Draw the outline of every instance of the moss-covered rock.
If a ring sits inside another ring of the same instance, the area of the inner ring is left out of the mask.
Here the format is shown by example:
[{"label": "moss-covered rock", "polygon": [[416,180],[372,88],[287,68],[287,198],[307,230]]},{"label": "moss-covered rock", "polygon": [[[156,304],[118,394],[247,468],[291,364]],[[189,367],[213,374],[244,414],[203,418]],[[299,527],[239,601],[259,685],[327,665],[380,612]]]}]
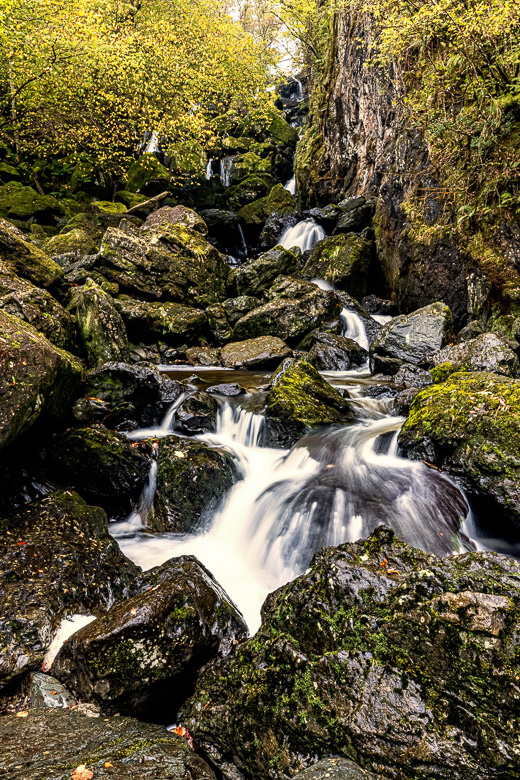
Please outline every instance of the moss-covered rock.
[{"label": "moss-covered rock", "polygon": [[229,368],[241,369],[265,368],[263,369],[275,368],[286,358],[292,356],[292,350],[280,338],[269,336],[260,337],[240,342],[228,343],[221,351],[222,365]]},{"label": "moss-covered rock", "polygon": [[154,341],[160,339],[174,346],[189,343],[195,343],[200,335],[204,332],[207,322],[206,317],[203,311],[176,303],[169,303],[142,301],[123,296],[114,302],[126,325],[130,338],[137,340]]},{"label": "moss-covered rock", "polygon": [[253,152],[248,152],[234,156],[230,174],[230,180],[231,184],[237,184],[250,176],[265,174],[271,175],[272,171],[272,166],[270,161],[262,158]]},{"label": "moss-covered rock", "polygon": [[78,632],[64,644],[52,667],[52,674],[86,700],[99,702],[105,711],[147,715],[158,711],[158,703],[167,704],[170,713],[175,713],[193,682],[198,670],[212,658],[227,654],[234,643],[248,633],[242,616],[209,572],[192,555],[171,560],[144,575],[136,595],[113,606],[107,614]]},{"label": "moss-covered rock", "polygon": [[148,200],[146,196],[124,190],[120,190],[115,196],[115,201],[123,204],[128,209],[132,208],[141,204]]},{"label": "moss-covered rock", "polygon": [[296,199],[280,184],[272,188],[268,196],[257,200],[243,207],[239,212],[239,216],[248,224],[260,225],[266,222],[267,218],[273,213],[282,214],[294,213],[296,209]]},{"label": "moss-covered rock", "polygon": [[26,240],[23,234],[7,221],[0,219],[0,259],[10,267],[19,275],[29,280],[40,287],[48,287],[63,276],[63,271],[61,267],[33,244]]},{"label": "moss-covered rock", "polygon": [[504,514],[520,527],[520,465],[518,455],[518,443],[520,435],[520,381],[489,373],[453,373],[444,384],[436,384],[427,388],[417,395],[410,408],[410,414],[400,434],[399,443],[408,457],[425,460],[445,469],[457,478],[469,492],[480,497],[498,512]]},{"label": "moss-covered rock", "polygon": [[174,207],[164,206],[153,212],[148,216],[145,222],[144,229],[158,227],[165,224],[178,224],[202,234],[205,237],[208,232],[208,227],[202,218],[193,210],[181,205]]},{"label": "moss-covered rock", "polygon": [[321,758],[340,755],[388,777],[428,780],[443,777],[453,780],[492,780],[520,778],[516,736],[520,713],[516,693],[520,661],[515,645],[520,621],[519,563],[492,553],[472,553],[443,559],[406,546],[388,530],[379,527],[369,539],[319,551],[306,573],[269,596],[262,610],[263,624],[258,634],[200,675],[194,695],[182,709],[179,717],[226,779],[232,777],[230,766],[241,766],[240,776],[258,780],[291,776]]},{"label": "moss-covered rock", "polygon": [[475,338],[456,345],[448,346],[436,353],[432,359],[435,367],[448,363],[452,365],[452,371],[485,371],[512,377],[517,377],[520,373],[520,364],[517,356],[511,347],[511,342],[507,342],[505,338],[492,333],[485,333]]},{"label": "moss-covered rock", "polygon": [[311,253],[303,269],[303,274],[308,278],[321,278],[346,291],[357,299],[361,299],[367,293],[369,268],[371,257],[371,243],[365,237],[349,233],[326,238],[316,244]]},{"label": "moss-covered rock", "polygon": [[153,531],[172,531],[178,533],[192,533],[201,530],[224,496],[240,476],[235,459],[225,450],[212,448],[203,442],[190,440],[176,436],[169,436],[160,440],[158,454],[157,488],[154,500],[154,511],[147,523]]},{"label": "moss-covered rock", "polygon": [[222,307],[231,326],[232,326],[250,311],[260,306],[261,302],[259,299],[252,296],[243,295],[235,298],[228,299],[222,303]]},{"label": "moss-covered rock", "polygon": [[75,228],[65,233],[54,236],[47,240],[45,244],[45,251],[52,257],[67,254],[73,254],[78,256],[93,254],[98,251],[95,241],[88,232],[79,228]]},{"label": "moss-covered rock", "polygon": [[144,194],[152,196],[158,194],[164,190],[167,190],[170,182],[170,174],[167,168],[160,163],[154,154],[143,154],[128,170],[125,183],[125,190],[136,193],[143,191]]},{"label": "moss-covered rock", "polygon": [[111,361],[127,361],[129,356],[128,340],[124,323],[121,316],[114,306],[114,300],[96,284],[92,279],[88,279],[84,287],[74,290],[68,309],[74,312],[78,328],[90,367],[96,367]]},{"label": "moss-covered rock", "polygon": [[32,188],[16,182],[0,186],[0,217],[21,222],[38,221],[44,224],[54,224],[66,215],[66,211],[61,203],[55,197],[42,195]]},{"label": "moss-covered rock", "polygon": [[259,257],[235,270],[234,281],[239,296],[248,296],[259,297],[268,290],[276,278],[281,274],[297,274],[300,269],[300,261],[297,255],[281,247],[277,246]]},{"label": "moss-covered rock", "polygon": [[20,175],[17,169],[4,161],[0,162],[0,182],[5,183],[16,181],[20,181]]},{"label": "moss-covered rock", "polygon": [[298,134],[297,130],[291,127],[279,113],[273,110],[270,113],[266,126],[266,133],[281,145],[290,147],[291,146],[296,146],[298,139]]},{"label": "moss-covered rock", "polygon": [[38,502],[32,503],[1,520],[0,559],[0,680],[4,684],[18,678],[28,671],[39,669],[61,619],[74,614],[103,613],[117,596],[123,596],[139,571],[121,552],[109,535],[106,515],[101,508],[87,506],[81,497],[72,492],[57,492]]},{"label": "moss-covered rock", "polygon": [[5,446],[37,422],[55,422],[66,415],[71,400],[78,388],[83,372],[81,363],[70,354],[57,348],[27,323],[4,312],[0,312],[0,338],[2,358],[0,365],[0,448]]},{"label": "moss-covered rock", "polygon": [[175,430],[187,435],[194,435],[209,432],[215,432],[216,428],[216,421],[218,409],[218,403],[212,396],[205,392],[200,392],[189,396],[178,408],[175,415],[174,424]]},{"label": "moss-covered rock", "polygon": [[228,188],[222,198],[224,206],[234,211],[239,211],[244,206],[268,195],[276,182],[272,177],[266,174],[256,174],[248,177],[239,183]]},{"label": "moss-covered rock", "polygon": [[313,427],[351,421],[354,417],[350,403],[342,397],[337,390],[327,383],[310,363],[300,360],[293,363],[277,377],[276,383],[267,395],[265,411],[266,421],[266,429],[265,442],[271,446],[290,447]]}]

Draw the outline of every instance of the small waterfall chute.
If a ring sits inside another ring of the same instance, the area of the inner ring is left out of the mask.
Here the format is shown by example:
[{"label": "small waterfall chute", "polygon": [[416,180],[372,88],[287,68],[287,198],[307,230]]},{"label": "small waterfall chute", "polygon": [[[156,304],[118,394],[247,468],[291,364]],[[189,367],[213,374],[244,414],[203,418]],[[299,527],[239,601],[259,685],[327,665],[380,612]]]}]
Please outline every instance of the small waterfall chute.
[{"label": "small waterfall chute", "polygon": [[231,175],[235,156],[226,156],[220,160],[220,177],[222,184],[226,188],[230,186],[231,180]]},{"label": "small waterfall chute", "polygon": [[209,158],[209,159],[206,166],[205,177],[207,181],[210,181],[213,177],[213,158]]},{"label": "small waterfall chute", "polygon": [[294,175],[284,186],[284,188],[293,196],[297,195],[296,194],[296,178]]},{"label": "small waterfall chute", "polygon": [[322,226],[310,219],[298,222],[294,227],[287,229],[283,234],[278,243],[284,248],[289,250],[296,247],[300,248],[302,252],[308,251],[314,247],[316,243],[326,237],[326,233]]},{"label": "small waterfall chute", "polygon": [[127,438],[134,441],[141,441],[150,438],[162,438],[172,433],[173,422],[177,410],[181,405],[193,392],[188,391],[183,393],[171,404],[159,426],[151,428],[144,428],[131,431],[125,433]]},{"label": "small waterfall chute", "polygon": [[359,344],[364,349],[368,351],[370,346],[365,326],[362,319],[356,311],[344,308],[340,314],[340,318],[343,323],[343,336],[351,339]]},{"label": "small waterfall chute", "polygon": [[295,82],[296,88],[296,93],[295,98],[298,102],[302,102],[304,99],[304,94],[302,82],[295,76],[294,75],[290,78]]}]

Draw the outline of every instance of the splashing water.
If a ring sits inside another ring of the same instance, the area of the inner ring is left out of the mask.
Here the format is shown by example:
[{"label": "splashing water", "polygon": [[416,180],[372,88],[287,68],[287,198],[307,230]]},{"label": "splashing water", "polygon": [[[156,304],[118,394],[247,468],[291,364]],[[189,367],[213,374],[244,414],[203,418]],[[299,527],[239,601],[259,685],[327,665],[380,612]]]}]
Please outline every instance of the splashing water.
[{"label": "splashing water", "polygon": [[340,318],[344,325],[343,332],[343,336],[351,339],[355,341],[366,350],[369,351],[369,342],[364,323],[360,316],[354,311],[344,308],[340,314]]},{"label": "splashing water", "polygon": [[326,233],[324,229],[313,220],[306,220],[298,223],[293,227],[286,230],[279,241],[279,245],[286,249],[291,249],[295,247],[299,247],[304,252],[313,248],[317,242],[326,237]]},{"label": "splashing water", "polygon": [[230,186],[232,169],[235,157],[233,156],[227,156],[220,160],[220,178],[223,185],[226,188]]},{"label": "splashing water", "polygon": [[284,188],[293,196],[297,195],[296,194],[296,178],[294,175],[284,186]]}]

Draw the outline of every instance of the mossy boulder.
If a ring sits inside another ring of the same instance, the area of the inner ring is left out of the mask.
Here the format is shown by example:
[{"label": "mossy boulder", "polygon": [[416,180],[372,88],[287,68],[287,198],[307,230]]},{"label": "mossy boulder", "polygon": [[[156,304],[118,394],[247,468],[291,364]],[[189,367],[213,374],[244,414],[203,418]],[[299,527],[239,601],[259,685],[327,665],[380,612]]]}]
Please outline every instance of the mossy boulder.
[{"label": "mossy boulder", "polygon": [[116,215],[124,213],[126,210],[126,206],[122,203],[118,202],[106,201],[91,201],[91,207],[101,214],[109,214]]},{"label": "mossy boulder", "polygon": [[218,409],[218,403],[212,396],[205,392],[200,392],[189,396],[178,408],[175,415],[174,425],[174,429],[186,435],[195,435],[207,432],[215,432],[216,428],[216,421]]},{"label": "mossy boulder", "polygon": [[208,227],[202,218],[193,210],[184,206],[180,205],[175,207],[164,206],[153,212],[148,216],[145,222],[144,229],[158,227],[164,224],[178,224],[188,228],[206,236],[208,232]]},{"label": "mossy boulder", "polygon": [[356,342],[343,336],[325,332],[316,333],[313,345],[308,354],[307,361],[320,371],[346,371],[355,366],[363,366],[368,360],[368,353]]},{"label": "mossy boulder", "polygon": [[207,324],[206,316],[203,311],[176,303],[166,303],[154,301],[143,301],[123,296],[113,302],[126,325],[130,338],[135,340],[156,341],[160,339],[173,346],[189,343],[195,343],[204,332]]},{"label": "mossy boulder", "polygon": [[504,338],[493,333],[485,333],[475,338],[456,345],[448,346],[436,353],[432,359],[435,367],[448,363],[452,365],[452,371],[484,371],[517,378],[520,373],[520,364],[517,356],[511,347],[511,343]]},{"label": "mossy boulder", "polygon": [[249,176],[239,183],[228,188],[222,197],[222,201],[225,207],[233,211],[239,211],[244,206],[268,195],[272,188],[276,182],[270,175],[264,174],[256,174]]},{"label": "mossy boulder", "polygon": [[64,644],[52,667],[52,674],[83,698],[100,704],[105,711],[149,716],[157,713],[159,705],[167,705],[170,713],[174,714],[190,689],[198,672],[210,659],[227,654],[235,642],[247,635],[247,628],[240,613],[209,572],[193,556],[182,556],[144,574],[136,595],[113,606],[106,615],[82,629]]},{"label": "mossy boulder", "polygon": [[132,208],[141,204],[148,200],[146,196],[124,190],[120,190],[115,196],[115,201],[123,204],[128,209]]},{"label": "mossy boulder", "polygon": [[74,614],[103,614],[116,597],[126,595],[129,585],[140,571],[121,552],[108,533],[107,517],[101,508],[87,506],[79,495],[69,491],[54,493],[40,501],[26,505],[15,513],[1,519],[0,566],[0,681],[4,684],[19,678],[28,671],[39,669],[61,619]]},{"label": "mossy boulder", "polygon": [[58,220],[66,216],[66,209],[55,197],[42,195],[32,188],[16,182],[0,186],[0,217],[10,220],[16,220],[20,222],[36,221],[51,225],[56,224]]},{"label": "mossy boulder", "polygon": [[157,195],[164,190],[168,189],[170,181],[170,173],[168,169],[160,163],[155,154],[143,154],[128,170],[125,182],[125,189],[130,192],[142,192],[146,195],[151,196]]},{"label": "mossy boulder", "polygon": [[399,444],[408,457],[425,460],[448,471],[473,495],[480,499],[487,510],[504,515],[520,527],[520,467],[518,455],[518,443],[520,435],[520,381],[489,373],[456,373],[451,375],[444,384],[436,384],[421,391],[412,402],[409,416],[400,434]]},{"label": "mossy boulder", "polygon": [[111,361],[128,361],[129,353],[128,340],[124,323],[121,316],[114,306],[114,300],[91,279],[83,286],[74,290],[68,309],[74,312],[78,328],[90,367],[96,367]]},{"label": "mossy boulder", "polygon": [[298,140],[298,133],[296,129],[292,128],[280,114],[274,110],[271,110],[266,126],[266,134],[272,138],[282,146],[295,147]]},{"label": "mossy boulder", "polygon": [[369,271],[371,256],[371,242],[361,236],[349,233],[326,238],[315,245],[303,269],[303,274],[308,278],[319,278],[330,282],[339,288],[345,290],[356,299],[360,299],[367,293]]},{"label": "mossy boulder", "polygon": [[516,693],[520,662],[515,647],[520,625],[519,563],[493,553],[471,553],[442,559],[401,543],[390,530],[380,527],[366,540],[323,549],[314,558],[309,571],[269,596],[262,609],[262,627],[256,636],[237,647],[231,655],[207,668],[198,680],[194,694],[178,716],[226,779],[232,777],[230,766],[241,766],[240,777],[261,780],[292,776],[322,758],[338,755],[386,777],[432,780],[443,777],[453,780],[495,780],[520,777],[516,740],[520,711]]},{"label": "mossy boulder", "polygon": [[265,410],[266,424],[265,443],[270,446],[290,447],[314,427],[348,422],[352,420],[354,415],[350,404],[340,393],[324,380],[314,366],[302,359],[290,365],[276,377],[276,383],[267,395]]},{"label": "mossy boulder", "polygon": [[0,182],[7,183],[20,180],[20,175],[17,169],[4,161],[0,162]]},{"label": "mossy boulder", "polygon": [[227,451],[210,447],[204,442],[189,440],[176,436],[169,436],[160,440],[158,454],[157,488],[154,500],[154,511],[148,522],[151,529],[155,531],[172,531],[178,533],[193,533],[201,530],[224,496],[239,478],[240,473],[235,460]]},{"label": "mossy boulder", "polygon": [[50,257],[54,257],[66,254],[73,254],[79,257],[85,255],[93,254],[98,251],[95,241],[88,232],[79,228],[75,228],[67,232],[56,235],[47,240],[45,244],[45,250]]},{"label": "mossy boulder", "polygon": [[82,377],[83,370],[80,362],[70,354],[56,347],[29,324],[0,310],[0,338],[2,357],[0,372],[0,448],[4,447],[36,423],[54,423],[67,414],[70,401],[76,392]]},{"label": "mossy boulder", "polygon": [[281,214],[286,214],[295,212],[296,208],[296,199],[284,188],[281,183],[272,188],[268,196],[255,201],[243,207],[239,212],[239,216],[248,224],[260,225],[266,222],[269,216],[274,213]]},{"label": "mossy boulder", "polygon": [[222,307],[231,326],[232,326],[250,311],[259,307],[261,303],[260,299],[253,296],[245,295],[241,295],[237,297],[229,299],[223,302]]},{"label": "mossy boulder", "polygon": [[234,275],[234,282],[239,296],[247,296],[260,297],[267,292],[277,277],[281,274],[297,274],[300,269],[300,260],[296,254],[279,246],[277,246],[254,260],[238,268]]},{"label": "mossy boulder", "polygon": [[230,174],[230,180],[231,184],[237,184],[250,176],[258,174],[266,174],[270,175],[272,172],[272,166],[270,161],[262,158],[253,152],[248,152],[234,156]]},{"label": "mossy boulder", "polygon": [[21,276],[41,287],[48,287],[58,280],[63,276],[63,271],[58,264],[25,238],[22,232],[6,221],[0,218],[0,259]]}]

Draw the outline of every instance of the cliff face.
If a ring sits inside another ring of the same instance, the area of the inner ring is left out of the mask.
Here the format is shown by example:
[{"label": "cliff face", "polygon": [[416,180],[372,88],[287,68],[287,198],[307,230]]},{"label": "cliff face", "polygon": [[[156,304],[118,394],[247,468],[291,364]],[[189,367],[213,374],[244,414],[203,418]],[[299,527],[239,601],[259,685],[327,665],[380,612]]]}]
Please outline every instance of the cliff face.
[{"label": "cliff face", "polygon": [[313,73],[314,95],[311,122],[298,155],[297,172],[300,190],[310,205],[336,202],[343,197],[361,194],[376,200],[374,227],[380,273],[379,293],[394,296],[402,311],[408,312],[436,300],[442,300],[450,306],[458,327],[474,315],[480,316],[486,304],[487,282],[476,264],[455,247],[449,239],[436,240],[429,245],[419,244],[408,235],[410,226],[402,205],[416,195],[430,225],[435,221],[442,206],[434,193],[436,188],[426,148],[418,131],[407,126],[401,101],[403,89],[399,68],[385,69],[370,63],[370,46],[376,32],[369,16],[350,12],[337,14],[330,35],[329,60],[320,72]]}]

